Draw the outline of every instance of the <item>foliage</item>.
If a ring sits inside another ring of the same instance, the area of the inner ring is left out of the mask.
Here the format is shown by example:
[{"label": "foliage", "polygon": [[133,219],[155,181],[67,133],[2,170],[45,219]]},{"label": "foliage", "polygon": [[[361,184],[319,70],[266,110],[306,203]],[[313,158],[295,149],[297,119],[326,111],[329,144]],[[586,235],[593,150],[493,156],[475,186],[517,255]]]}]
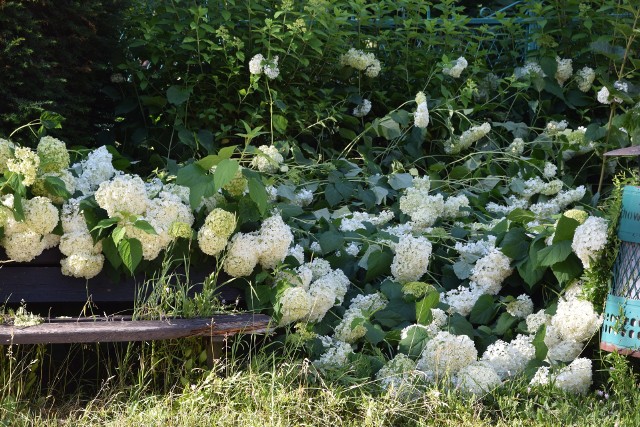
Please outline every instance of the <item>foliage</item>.
[{"label": "foliage", "polygon": [[100,90],[109,81],[111,56],[119,36],[119,25],[126,1],[66,1],[62,2],[44,1],[2,1],[0,3],[0,68],[3,74],[3,82],[0,88],[0,135],[8,135],[12,129],[40,115],[42,111],[53,111],[65,117],[70,125],[55,134],[77,144],[94,144],[93,138],[113,122],[112,113],[113,105]]}]

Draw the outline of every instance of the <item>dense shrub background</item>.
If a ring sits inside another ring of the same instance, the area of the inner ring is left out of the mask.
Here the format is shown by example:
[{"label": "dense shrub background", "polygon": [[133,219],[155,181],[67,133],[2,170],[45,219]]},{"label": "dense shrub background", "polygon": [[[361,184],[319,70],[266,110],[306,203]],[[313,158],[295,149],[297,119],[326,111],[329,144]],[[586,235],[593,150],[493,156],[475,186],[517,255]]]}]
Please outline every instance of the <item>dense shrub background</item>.
[{"label": "dense shrub background", "polygon": [[111,55],[116,47],[127,1],[120,0],[98,1],[65,0],[55,1],[11,1],[1,0],[0,5],[0,70],[2,77],[0,88],[0,133],[7,137],[15,128],[39,117],[42,110],[55,111],[66,118],[65,126],[56,133],[72,144],[93,145],[100,142],[94,138],[113,120],[113,103],[101,90],[110,79]]}]

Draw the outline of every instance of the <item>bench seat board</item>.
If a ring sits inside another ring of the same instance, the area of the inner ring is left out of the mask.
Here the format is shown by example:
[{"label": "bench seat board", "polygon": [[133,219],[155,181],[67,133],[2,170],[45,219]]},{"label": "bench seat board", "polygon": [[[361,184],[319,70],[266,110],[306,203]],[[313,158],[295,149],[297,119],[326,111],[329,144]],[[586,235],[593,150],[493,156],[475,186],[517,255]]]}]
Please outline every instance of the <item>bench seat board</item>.
[{"label": "bench seat board", "polygon": [[222,337],[242,333],[269,333],[271,317],[260,314],[224,314],[205,318],[183,319],[149,320],[137,320],[133,321],[124,319],[117,320],[100,318],[89,321],[85,319],[52,319],[36,326],[23,327],[0,325],[0,345],[19,344],[93,343],[100,342],[116,342],[160,340],[199,336],[212,337]]}]

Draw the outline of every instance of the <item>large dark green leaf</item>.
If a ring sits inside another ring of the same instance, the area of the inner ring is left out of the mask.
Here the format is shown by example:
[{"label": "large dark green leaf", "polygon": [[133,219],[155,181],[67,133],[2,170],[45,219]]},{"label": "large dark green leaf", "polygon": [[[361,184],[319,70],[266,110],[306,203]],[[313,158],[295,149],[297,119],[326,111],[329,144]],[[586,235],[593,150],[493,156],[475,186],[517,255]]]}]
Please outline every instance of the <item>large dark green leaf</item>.
[{"label": "large dark green leaf", "polygon": [[239,169],[239,165],[237,161],[230,159],[222,159],[218,164],[215,170],[214,177],[214,187],[215,191],[219,190],[227,184],[234,178],[236,174]]},{"label": "large dark green leaf", "polygon": [[514,228],[506,233],[501,243],[501,251],[507,256],[517,261],[526,257],[528,253],[530,240],[522,228]]},{"label": "large dark green leaf", "polygon": [[440,294],[436,291],[432,291],[423,298],[415,303],[416,311],[416,315],[417,323],[421,324],[426,326],[432,322],[433,318],[432,314],[431,309],[436,308],[440,301]]},{"label": "large dark green leaf", "polygon": [[141,242],[134,238],[124,238],[119,242],[118,247],[118,252],[123,263],[132,275],[136,268],[142,259],[142,247]]},{"label": "large dark green leaf", "polygon": [[405,354],[414,360],[419,358],[429,339],[429,337],[425,329],[421,327],[413,327],[408,329],[405,337],[400,340],[398,349],[401,353]]},{"label": "large dark green leaf", "polygon": [[182,104],[188,100],[190,95],[190,90],[179,86],[174,85],[169,88],[166,93],[167,99],[170,103],[177,106]]},{"label": "large dark green leaf", "polygon": [[480,325],[489,325],[497,313],[499,305],[494,302],[494,297],[490,295],[482,295],[476,302],[469,315],[469,319],[473,324]]},{"label": "large dark green leaf", "polygon": [[543,266],[551,266],[560,262],[564,261],[572,252],[572,242],[568,240],[563,240],[557,243],[554,243],[550,246],[546,247],[539,251],[537,257],[538,265]]}]

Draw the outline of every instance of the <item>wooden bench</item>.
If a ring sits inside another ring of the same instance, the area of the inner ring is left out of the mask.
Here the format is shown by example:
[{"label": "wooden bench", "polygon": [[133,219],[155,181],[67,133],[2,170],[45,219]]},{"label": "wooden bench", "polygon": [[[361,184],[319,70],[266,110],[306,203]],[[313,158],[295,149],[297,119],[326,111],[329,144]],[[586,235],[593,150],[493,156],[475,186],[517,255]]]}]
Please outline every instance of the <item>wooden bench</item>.
[{"label": "wooden bench", "polygon": [[[226,338],[238,334],[265,334],[271,331],[269,316],[258,314],[218,314],[208,317],[184,319],[178,318],[165,318],[158,320],[133,320],[131,315],[109,315],[105,310],[114,309],[121,313],[132,309],[136,297],[141,291],[141,286],[131,279],[116,284],[102,273],[89,281],[67,277],[60,273],[60,253],[50,249],[30,263],[4,263],[0,269],[0,296],[6,304],[16,306],[23,301],[27,303],[27,309],[43,316],[44,322],[34,326],[0,325],[0,345],[118,342],[145,341],[198,337],[203,337],[208,341],[207,350],[210,364],[221,355]],[[241,297],[239,290],[227,287],[217,293],[217,298],[228,301],[238,301]],[[77,316],[67,317],[72,312],[77,313],[90,301],[93,313],[106,313],[101,315]],[[202,285],[193,287],[192,292],[198,292]]]}]

